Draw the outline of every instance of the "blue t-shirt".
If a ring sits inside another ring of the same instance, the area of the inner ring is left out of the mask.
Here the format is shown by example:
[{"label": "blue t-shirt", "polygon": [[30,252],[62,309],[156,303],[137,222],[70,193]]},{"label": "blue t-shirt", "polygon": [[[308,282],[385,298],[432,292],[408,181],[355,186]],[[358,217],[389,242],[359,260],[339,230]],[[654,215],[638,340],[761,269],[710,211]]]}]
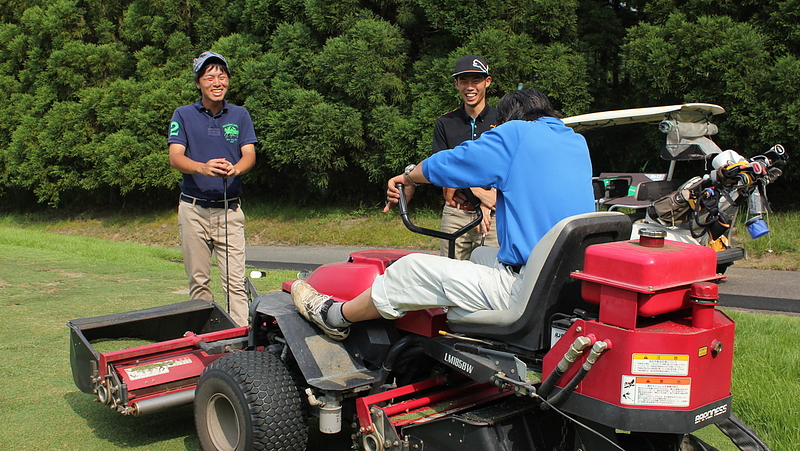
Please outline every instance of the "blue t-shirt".
[{"label": "blue t-shirt", "polygon": [[[467,141],[453,149],[440,151],[423,161],[423,173],[427,180],[436,185],[458,188],[479,187],[492,187],[497,189],[496,224],[500,247],[498,258],[500,262],[510,265],[523,265],[536,243],[559,221],[570,216],[594,211],[591,159],[585,139],[554,117],[544,117],[534,121],[510,121],[484,133],[476,141]],[[482,157],[473,158],[476,154]]]},{"label": "blue t-shirt", "polygon": [[[214,117],[199,101],[193,104],[182,106],[174,110],[169,129],[168,143],[179,143],[186,147],[185,155],[192,160],[204,163],[215,158],[224,158],[235,165],[241,158],[241,147],[248,144],[255,144],[257,140],[251,117],[245,108],[224,102],[222,110]],[[219,177],[212,177],[194,174],[183,174],[181,189],[187,195],[203,199],[223,200],[223,179]],[[239,177],[228,178],[228,198],[240,197],[242,191],[242,185]]]}]

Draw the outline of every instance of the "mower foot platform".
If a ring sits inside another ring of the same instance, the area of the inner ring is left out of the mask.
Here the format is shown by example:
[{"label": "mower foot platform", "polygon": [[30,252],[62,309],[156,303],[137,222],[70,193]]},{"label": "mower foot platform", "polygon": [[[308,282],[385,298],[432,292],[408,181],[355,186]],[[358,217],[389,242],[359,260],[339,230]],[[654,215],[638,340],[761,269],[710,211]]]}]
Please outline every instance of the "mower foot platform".
[{"label": "mower foot platform", "polygon": [[295,308],[290,294],[283,292],[274,292],[258,296],[254,302],[256,306],[256,312],[274,318],[281,330],[286,341],[293,344],[291,350],[308,384],[320,390],[326,391],[367,390],[377,379],[380,371],[367,369],[354,344],[354,340],[339,342],[330,339],[322,331],[302,317]]}]

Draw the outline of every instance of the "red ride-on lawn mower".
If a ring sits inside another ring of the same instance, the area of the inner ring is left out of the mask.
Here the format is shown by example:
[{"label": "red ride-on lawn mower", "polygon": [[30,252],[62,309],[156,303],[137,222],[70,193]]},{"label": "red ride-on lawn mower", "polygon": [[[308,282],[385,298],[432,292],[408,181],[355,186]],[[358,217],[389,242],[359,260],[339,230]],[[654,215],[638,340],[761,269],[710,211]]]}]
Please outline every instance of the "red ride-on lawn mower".
[{"label": "red ride-on lawn mower", "polygon": [[[743,450],[768,450],[732,413],[730,388],[735,323],[718,309],[716,255],[709,247],[666,240],[657,230],[630,241],[631,222],[623,213],[599,212],[565,218],[534,247],[525,269],[522,302],[508,310],[461,314],[439,308],[412,312],[397,321],[375,320],[353,325],[348,340],[333,342],[295,310],[286,281],[283,291],[258,295],[252,286],[251,327],[238,329],[217,305],[195,301],[136,312],[71,321],[73,374],[77,387],[123,413],[136,415],[193,401],[199,441],[206,451],[301,450],[308,444],[308,416],[316,416],[321,433],[351,435],[355,450],[440,450],[714,450],[690,433],[715,423]],[[385,250],[353,253],[347,262],[323,265],[306,279],[317,290],[342,302],[365,290],[387,266],[409,252]],[[106,353],[97,352],[91,344],[99,338],[143,338],[157,343]],[[411,230],[446,239],[458,236],[416,227],[409,221],[404,199],[400,201],[401,216]]]}]

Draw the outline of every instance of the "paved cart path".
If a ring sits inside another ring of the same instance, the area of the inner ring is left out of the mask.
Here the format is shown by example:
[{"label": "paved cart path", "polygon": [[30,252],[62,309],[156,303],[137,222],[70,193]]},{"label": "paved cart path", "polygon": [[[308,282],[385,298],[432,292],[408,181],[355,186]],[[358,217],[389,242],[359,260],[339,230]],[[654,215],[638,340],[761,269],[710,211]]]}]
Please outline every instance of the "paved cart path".
[{"label": "paved cart path", "polygon": [[[738,268],[735,264],[726,271],[727,278],[720,283],[720,302],[722,306],[748,309],[774,311],[800,314],[800,272]],[[247,264],[254,268],[263,270],[282,269],[301,271],[312,270],[323,264],[346,261],[350,253],[372,248],[340,246],[248,246],[246,252]]]}]

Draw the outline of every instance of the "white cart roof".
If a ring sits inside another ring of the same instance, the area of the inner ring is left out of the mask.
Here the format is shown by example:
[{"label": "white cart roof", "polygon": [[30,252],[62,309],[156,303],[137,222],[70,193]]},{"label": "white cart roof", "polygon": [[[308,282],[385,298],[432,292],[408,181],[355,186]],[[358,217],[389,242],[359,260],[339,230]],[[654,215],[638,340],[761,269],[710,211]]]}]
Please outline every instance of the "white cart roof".
[{"label": "white cart roof", "polygon": [[721,114],[725,112],[724,108],[718,105],[702,103],[691,103],[688,104],[616,110],[585,114],[562,119],[564,123],[579,132],[609,126],[648,122],[657,124],[673,113],[678,113],[682,115],[696,115],[709,116]]}]

